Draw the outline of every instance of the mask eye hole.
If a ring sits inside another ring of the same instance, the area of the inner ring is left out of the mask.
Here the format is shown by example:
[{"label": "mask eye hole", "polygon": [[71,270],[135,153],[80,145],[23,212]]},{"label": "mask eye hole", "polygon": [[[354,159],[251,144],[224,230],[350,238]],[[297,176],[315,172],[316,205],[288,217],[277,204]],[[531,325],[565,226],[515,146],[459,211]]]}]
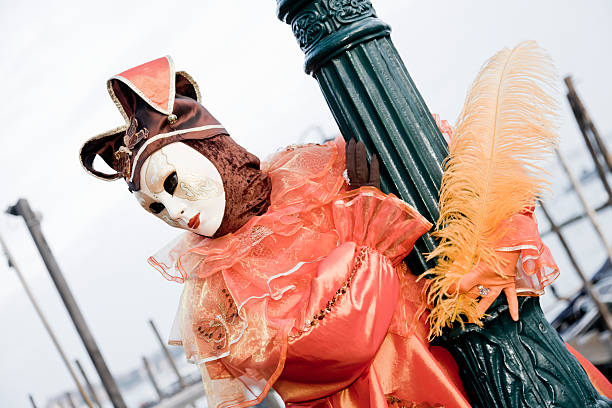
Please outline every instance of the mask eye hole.
[{"label": "mask eye hole", "polygon": [[174,171],[165,179],[164,184],[164,189],[168,194],[173,195],[175,191],[178,184],[178,179],[176,171]]},{"label": "mask eye hole", "polygon": [[159,202],[154,202],[149,205],[149,209],[153,214],[157,214],[161,213],[164,209],[165,208],[163,204]]}]

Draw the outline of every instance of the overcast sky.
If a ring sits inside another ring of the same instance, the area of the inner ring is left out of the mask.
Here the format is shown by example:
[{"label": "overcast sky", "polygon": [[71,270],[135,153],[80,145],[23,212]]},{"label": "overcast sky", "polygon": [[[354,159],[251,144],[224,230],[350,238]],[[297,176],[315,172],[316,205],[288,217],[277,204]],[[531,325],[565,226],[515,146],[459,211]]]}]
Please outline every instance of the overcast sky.
[{"label": "overcast sky", "polygon": [[[0,95],[1,146],[0,151],[0,211],[24,196],[43,217],[43,230],[112,371],[118,374],[141,364],[141,355],[158,350],[146,321],[153,317],[164,334],[168,333],[181,289],[179,284],[167,282],[146,264],[145,259],[178,234],[142,210],[121,181],[106,183],[87,175],[81,168],[77,156],[80,145],[91,136],[123,123],[107,93],[104,81],[113,74],[170,53],[177,68],[191,74],[200,85],[204,103],[242,145],[261,157],[313,133],[312,126],[319,126],[327,136],[338,132],[315,80],[303,74],[303,56],[288,26],[276,19],[274,0],[196,0],[187,2],[149,1],[0,1]],[[612,45],[612,3],[608,0],[419,1],[397,0],[373,0],[379,16],[393,27],[392,39],[431,110],[454,122],[468,87],[484,61],[500,49],[533,38],[551,53],[562,75],[573,73],[579,92],[602,133],[612,133],[610,109]],[[10,407],[26,407],[28,392],[42,405],[47,398],[73,385],[14,273],[2,260],[0,264],[0,328],[0,405]],[[71,359],[80,358],[92,378],[94,371],[21,219],[1,214],[0,232],[6,239]],[[565,103],[561,149],[570,154],[584,147]],[[571,269],[561,270],[568,276],[559,290],[570,294],[578,284]],[[585,263],[592,268],[603,260],[604,254],[596,245]],[[572,161],[576,172],[590,164]],[[568,266],[561,253],[561,267]]]}]

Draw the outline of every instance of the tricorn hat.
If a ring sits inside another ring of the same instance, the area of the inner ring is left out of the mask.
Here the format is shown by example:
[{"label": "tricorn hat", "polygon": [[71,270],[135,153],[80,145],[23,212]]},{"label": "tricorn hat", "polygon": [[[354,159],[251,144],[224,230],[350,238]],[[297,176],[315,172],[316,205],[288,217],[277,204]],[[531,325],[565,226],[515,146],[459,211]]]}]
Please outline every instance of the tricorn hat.
[{"label": "tricorn hat", "polygon": [[[82,147],[80,153],[81,163],[87,172],[99,178],[109,181],[123,177],[128,184],[130,191],[138,191],[140,187],[140,170],[147,157],[164,146],[176,142],[186,140],[202,140],[229,134],[223,127],[200,103],[200,93],[194,80],[185,72],[175,72],[171,57],[167,56],[149,62],[123,72],[109,79],[107,83],[108,92],[125,120],[125,124],[88,140]],[[110,174],[94,169],[94,160],[98,154],[116,173]]]}]

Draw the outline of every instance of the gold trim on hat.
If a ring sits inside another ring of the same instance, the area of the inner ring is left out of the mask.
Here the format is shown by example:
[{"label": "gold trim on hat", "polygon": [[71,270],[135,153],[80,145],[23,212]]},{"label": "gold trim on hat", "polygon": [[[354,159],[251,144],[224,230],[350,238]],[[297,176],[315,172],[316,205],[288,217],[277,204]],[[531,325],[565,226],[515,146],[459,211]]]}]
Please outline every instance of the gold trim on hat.
[{"label": "gold trim on hat", "polygon": [[177,71],[174,76],[179,75],[185,78],[193,87],[195,91],[197,99],[196,98],[197,102],[201,103],[201,93],[199,87],[196,82],[191,75],[184,71]]}]

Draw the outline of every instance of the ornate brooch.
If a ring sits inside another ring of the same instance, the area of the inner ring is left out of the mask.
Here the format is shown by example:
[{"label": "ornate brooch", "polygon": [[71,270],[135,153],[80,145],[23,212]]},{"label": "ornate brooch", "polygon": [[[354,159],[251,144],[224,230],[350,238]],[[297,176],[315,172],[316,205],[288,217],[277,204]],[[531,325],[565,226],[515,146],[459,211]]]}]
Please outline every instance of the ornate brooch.
[{"label": "ornate brooch", "polygon": [[150,135],[148,129],[144,128],[137,132],[136,131],[138,124],[137,119],[133,117],[123,139],[125,145],[118,148],[120,149],[113,154],[117,163],[117,167],[120,171],[124,178],[129,179],[131,175],[131,159],[132,153],[136,145],[142,141],[148,139]]}]

